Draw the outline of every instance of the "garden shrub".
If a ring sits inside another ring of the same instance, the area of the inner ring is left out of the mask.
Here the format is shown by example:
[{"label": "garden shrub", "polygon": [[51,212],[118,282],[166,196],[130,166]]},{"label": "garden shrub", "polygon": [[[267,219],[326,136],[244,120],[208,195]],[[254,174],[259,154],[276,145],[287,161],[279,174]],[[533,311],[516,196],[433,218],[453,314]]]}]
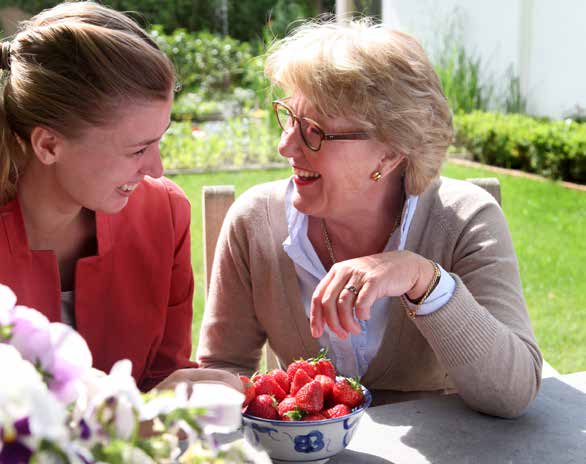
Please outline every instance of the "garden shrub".
[{"label": "garden shrub", "polygon": [[253,55],[251,45],[245,42],[241,42],[228,36],[222,36],[204,32],[191,33],[179,28],[169,35],[164,33],[162,26],[156,25],[151,29],[150,34],[160,47],[172,60],[176,68],[180,87],[179,93],[197,90],[200,95],[209,96],[217,92],[228,92],[237,86],[241,86],[247,67],[253,64]]},{"label": "garden shrub", "polygon": [[240,167],[248,165],[265,165],[284,161],[277,151],[280,132],[272,114],[265,110],[256,110],[247,114],[231,118],[224,121],[218,121],[196,124],[189,122],[173,122],[161,142],[161,153],[165,169],[180,169],[193,168],[205,170],[220,169],[230,167]]},{"label": "garden shrub", "polygon": [[586,125],[577,123],[571,120],[559,121],[541,120],[522,115],[481,112],[477,111],[467,114],[460,113],[453,118],[456,131],[456,144],[464,147],[473,155],[474,159],[483,163],[535,173],[556,179],[561,179],[575,182],[586,183]]}]

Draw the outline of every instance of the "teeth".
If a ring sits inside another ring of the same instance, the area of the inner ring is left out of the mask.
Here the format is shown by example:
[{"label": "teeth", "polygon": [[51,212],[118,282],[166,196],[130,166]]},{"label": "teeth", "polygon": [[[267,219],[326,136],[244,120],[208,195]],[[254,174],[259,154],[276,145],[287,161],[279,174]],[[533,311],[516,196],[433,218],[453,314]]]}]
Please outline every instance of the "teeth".
[{"label": "teeth", "polygon": [[119,187],[119,188],[125,192],[130,192],[134,190],[137,186],[139,184],[125,184]]},{"label": "teeth", "polygon": [[294,174],[301,177],[310,178],[319,178],[320,174],[314,172],[306,171],[301,169],[295,168],[293,168],[293,170]]}]

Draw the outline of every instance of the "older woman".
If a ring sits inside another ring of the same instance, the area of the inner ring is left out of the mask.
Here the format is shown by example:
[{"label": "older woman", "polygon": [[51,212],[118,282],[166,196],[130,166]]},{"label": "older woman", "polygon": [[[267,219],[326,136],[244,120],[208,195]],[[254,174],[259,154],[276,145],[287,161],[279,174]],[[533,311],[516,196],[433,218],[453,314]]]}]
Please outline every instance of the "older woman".
[{"label": "older woman", "polygon": [[294,175],[288,180],[258,186],[241,196],[231,209],[222,230],[215,259],[209,301],[202,327],[198,356],[203,366],[246,372],[257,369],[266,338],[282,363],[313,355],[326,346],[338,370],[345,376],[358,376],[374,393],[376,403],[395,401],[431,394],[457,392],[470,407],[491,414],[508,417],[519,415],[537,394],[542,362],[526,310],[514,249],[501,208],[489,194],[469,183],[438,177],[452,134],[451,115],[436,74],[418,43],[410,36],[362,21],[345,24],[306,24],[278,44],[269,55],[266,70],[273,82],[285,90],[289,96],[273,103],[282,132],[278,151],[290,164]]}]

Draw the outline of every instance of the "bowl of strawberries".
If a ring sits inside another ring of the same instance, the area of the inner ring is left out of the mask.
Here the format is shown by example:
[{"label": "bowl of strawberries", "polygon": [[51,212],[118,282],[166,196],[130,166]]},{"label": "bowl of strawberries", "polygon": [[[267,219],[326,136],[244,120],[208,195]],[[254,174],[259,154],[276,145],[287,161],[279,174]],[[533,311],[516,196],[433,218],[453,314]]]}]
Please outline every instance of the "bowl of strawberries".
[{"label": "bowl of strawberries", "polygon": [[290,364],[286,370],[276,369],[266,373],[255,374],[250,378],[241,375],[246,397],[243,407],[243,429],[246,440],[254,446],[265,450],[274,462],[303,462],[322,463],[341,451],[347,446],[356,430],[359,421],[372,400],[370,392],[355,379],[338,376],[326,352],[322,351],[317,357],[309,359],[300,359]]}]

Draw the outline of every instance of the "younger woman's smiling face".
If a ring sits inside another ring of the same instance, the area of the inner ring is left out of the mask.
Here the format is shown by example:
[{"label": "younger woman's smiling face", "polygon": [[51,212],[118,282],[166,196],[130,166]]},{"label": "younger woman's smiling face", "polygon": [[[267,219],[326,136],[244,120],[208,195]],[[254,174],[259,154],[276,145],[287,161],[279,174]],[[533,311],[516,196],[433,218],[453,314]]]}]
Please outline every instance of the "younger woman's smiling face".
[{"label": "younger woman's smiling face", "polygon": [[160,140],[169,126],[172,101],[172,94],[165,100],[149,100],[129,103],[112,115],[111,122],[104,126],[96,126],[84,129],[81,136],[71,139],[61,137],[53,165],[55,182],[55,194],[62,202],[80,205],[88,209],[105,213],[117,213],[125,207],[129,198],[145,176],[157,178],[163,175],[163,169],[159,147]]}]

